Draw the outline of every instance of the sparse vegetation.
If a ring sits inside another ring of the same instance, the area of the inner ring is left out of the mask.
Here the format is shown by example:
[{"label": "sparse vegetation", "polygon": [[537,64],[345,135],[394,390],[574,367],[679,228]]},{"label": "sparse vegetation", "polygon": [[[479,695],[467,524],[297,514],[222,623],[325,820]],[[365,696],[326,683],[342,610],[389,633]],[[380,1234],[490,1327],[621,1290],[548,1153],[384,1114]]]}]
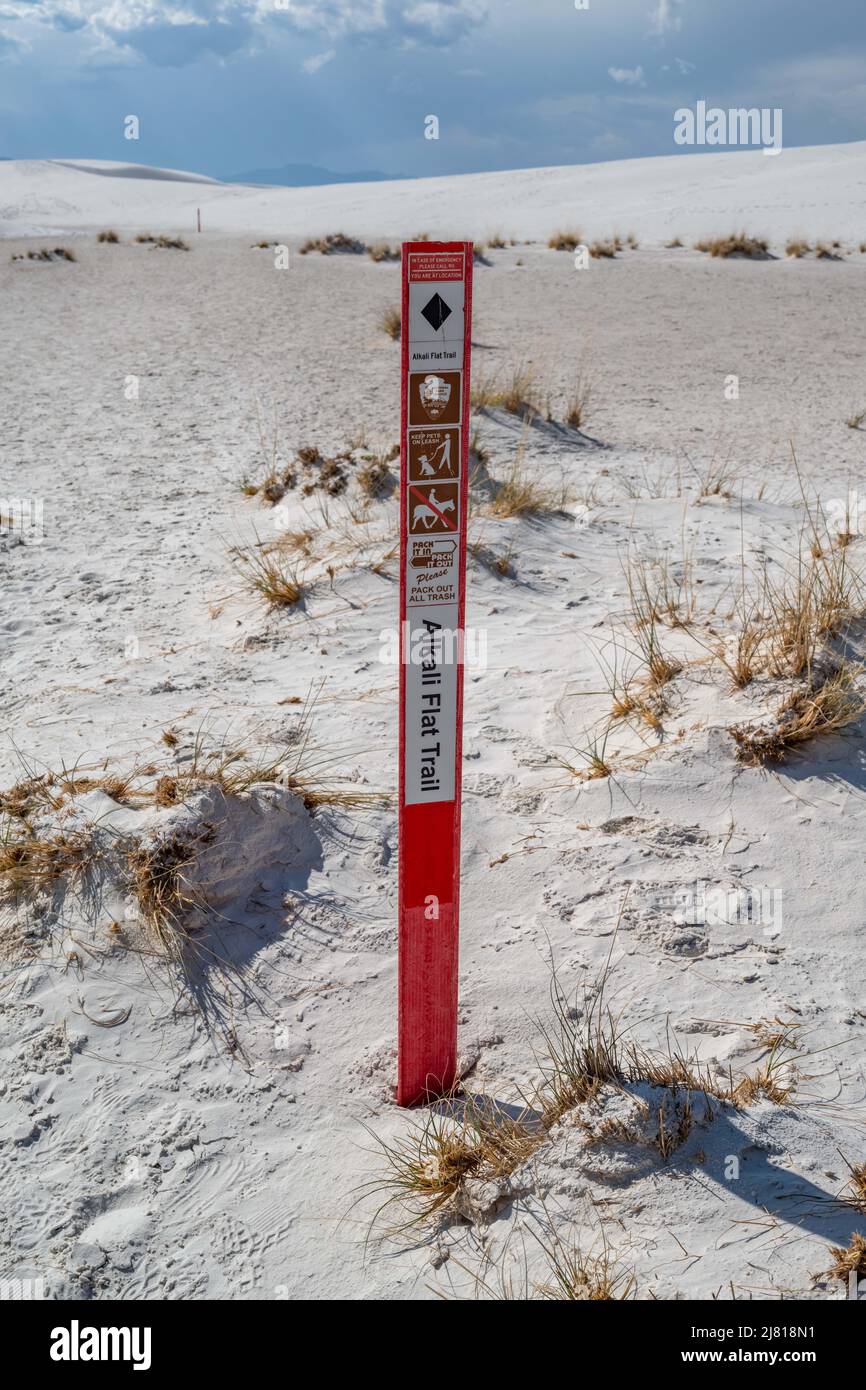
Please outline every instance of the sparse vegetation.
[{"label": "sparse vegetation", "polygon": [[385,309],[379,317],[379,327],[386,333],[388,337],[395,341],[399,340],[401,335],[401,309],[398,304]]},{"label": "sparse vegetation", "polygon": [[678,236],[676,236],[665,243],[665,249],[678,249],[683,247],[684,243]]},{"label": "sparse vegetation", "polygon": [[843,661],[833,673],[825,677],[816,676],[804,686],[787,697],[768,721],[755,725],[737,725],[728,729],[737,746],[737,757],[749,767],[780,762],[794,749],[820,736],[836,732],[857,721],[866,710],[866,698],[856,682],[862,671]]},{"label": "sparse vegetation", "polygon": [[564,504],[564,497],[529,471],[525,457],[525,440],[521,440],[504,477],[498,481],[495,494],[489,505],[491,513],[498,517],[535,516],[560,510]]},{"label": "sparse vegetation", "polygon": [[862,410],[854,413],[847,419],[846,423],[849,429],[860,430],[866,420],[866,410]]},{"label": "sparse vegetation", "polygon": [[549,239],[548,248],[557,250],[573,252],[579,246],[583,244],[582,235],[579,230],[573,229],[569,230],[556,230]]},{"label": "sparse vegetation", "polygon": [[42,262],[55,262],[60,261],[75,262],[77,258],[69,248],[58,246],[52,249],[43,248],[36,250],[32,249],[22,253],[12,255],[11,260],[16,261],[26,260]]},{"label": "sparse vegetation", "polygon": [[234,551],[234,560],[246,588],[251,592],[263,597],[271,610],[283,610],[294,607],[300,603],[305,590],[298,568],[279,552],[271,548],[266,550],[257,538],[256,545]]},{"label": "sparse vegetation", "polygon": [[357,481],[362,492],[371,499],[380,499],[390,496],[395,486],[395,479],[385,459],[381,457],[368,459],[357,472]]},{"label": "sparse vegetation", "polygon": [[785,251],[787,257],[792,258],[801,258],[809,254],[811,247],[809,243],[803,239],[799,238],[790,238],[786,244]]},{"label": "sparse vegetation", "polygon": [[500,408],[529,420],[537,417],[546,418],[550,415],[547,406],[542,400],[538,391],[535,370],[530,366],[521,362],[513,365],[502,380],[498,375],[479,376],[473,384],[471,394],[471,403],[474,409],[487,408]]},{"label": "sparse vegetation", "polygon": [[346,235],[342,231],[321,237],[307,239],[299,249],[299,255],[305,255],[315,251],[323,255],[340,254],[363,254],[367,248],[362,242]]},{"label": "sparse vegetation", "polygon": [[565,421],[571,428],[582,429],[587,422],[592,395],[592,384],[587,372],[581,369],[566,403]]},{"label": "sparse vegetation", "polygon": [[117,232],[109,229],[100,232],[97,237],[97,242],[105,244],[119,244],[120,238]]},{"label": "sparse vegetation", "polygon": [[596,240],[590,245],[589,250],[590,256],[594,259],[600,259],[605,258],[610,259],[615,258],[620,247],[618,241],[612,240],[606,241]]},{"label": "sparse vegetation", "polygon": [[377,263],[399,261],[401,258],[401,252],[399,248],[394,248],[385,242],[379,242],[372,245],[367,248],[367,253],[372,260]]},{"label": "sparse vegetation", "polygon": [[716,258],[726,258],[739,257],[753,259],[770,259],[769,244],[765,239],[750,237],[744,231],[727,237],[703,239],[695,244],[695,249]]},{"label": "sparse vegetation", "polygon": [[[538,1064],[541,1078],[530,1100],[517,1116],[479,1098],[456,1093],[410,1133],[391,1143],[376,1138],[386,1158],[386,1171],[360,1191],[383,1197],[373,1221],[397,1206],[408,1218],[395,1229],[414,1227],[439,1214],[449,1204],[465,1209],[461,1196],[468,1180],[505,1178],[550,1142],[553,1129],[566,1115],[572,1115],[587,1144],[637,1142],[637,1138],[622,1121],[604,1119],[603,1102],[606,1095],[626,1092],[631,1098],[643,1132],[664,1163],[689,1136],[700,1106],[704,1123],[711,1123],[719,1105],[741,1110],[763,1099],[781,1105],[790,1103],[798,1078],[788,1031],[782,1028],[767,1056],[754,1070],[722,1078],[671,1044],[665,1052],[652,1050],[628,1039],[619,1017],[612,1013],[605,994],[610,973],[607,967],[598,980],[587,984],[576,1002],[567,997],[554,974],[551,990],[552,1011],[548,1020],[537,1023],[542,1040]],[[553,1280],[560,1297],[587,1297],[587,1270],[561,1259]]]},{"label": "sparse vegetation", "polygon": [[859,1278],[866,1277],[866,1239],[861,1233],[854,1233],[848,1248],[830,1247],[830,1254],[833,1259],[833,1263],[827,1272],[829,1276],[847,1284],[850,1276],[854,1274]]}]

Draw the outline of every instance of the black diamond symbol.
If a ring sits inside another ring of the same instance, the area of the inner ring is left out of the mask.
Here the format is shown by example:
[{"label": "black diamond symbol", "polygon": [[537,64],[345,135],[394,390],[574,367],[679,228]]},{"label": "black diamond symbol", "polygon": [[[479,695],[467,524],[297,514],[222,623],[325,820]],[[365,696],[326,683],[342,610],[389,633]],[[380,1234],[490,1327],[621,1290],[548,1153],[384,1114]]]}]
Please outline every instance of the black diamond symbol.
[{"label": "black diamond symbol", "polygon": [[422,314],[434,330],[438,331],[453,312],[437,292],[424,307],[421,311]]}]

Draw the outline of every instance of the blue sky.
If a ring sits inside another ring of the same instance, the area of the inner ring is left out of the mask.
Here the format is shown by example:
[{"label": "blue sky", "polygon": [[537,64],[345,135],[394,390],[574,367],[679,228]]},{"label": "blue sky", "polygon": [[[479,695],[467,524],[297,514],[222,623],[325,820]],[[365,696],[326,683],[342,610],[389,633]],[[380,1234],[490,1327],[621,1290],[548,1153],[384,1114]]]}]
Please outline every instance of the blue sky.
[{"label": "blue sky", "polygon": [[[866,0],[599,0],[578,11],[573,0],[91,0],[0,0],[0,155],[11,157],[93,157],[181,167],[215,175],[302,162],[350,172],[365,169],[419,175],[570,163],[675,152],[673,111],[702,99],[716,106],[782,107],[785,145],[819,144],[866,138]],[[125,141],[122,121],[130,113],[140,117],[140,140]],[[439,116],[440,140],[424,140],[424,117]]]}]

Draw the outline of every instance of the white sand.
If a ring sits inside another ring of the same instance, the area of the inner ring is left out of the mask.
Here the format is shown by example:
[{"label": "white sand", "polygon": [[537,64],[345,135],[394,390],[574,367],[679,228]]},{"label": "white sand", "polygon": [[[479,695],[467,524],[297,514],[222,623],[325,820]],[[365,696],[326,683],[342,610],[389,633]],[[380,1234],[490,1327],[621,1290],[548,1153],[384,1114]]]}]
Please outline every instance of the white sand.
[{"label": "white sand", "polygon": [[[476,271],[475,372],[531,360],[558,416],[581,363],[595,381],[586,439],[546,424],[527,431],[526,466],[572,494],[566,512],[543,520],[496,520],[478,503],[470,534],[515,563],[510,580],[471,562],[467,623],[486,636],[488,667],[467,672],[460,1040],[476,1089],[509,1105],[532,1083],[553,955],[568,990],[595,976],[614,947],[614,1005],[641,1042],[664,1044],[667,1030],[721,1074],[760,1057],[748,1024],[780,1016],[803,1024],[803,1100],[704,1119],[666,1165],[645,1139],[593,1147],[569,1126],[514,1183],[521,1196],[487,1224],[503,1194],[478,1193],[478,1215],[423,1242],[364,1247],[373,1206],[353,1206],[353,1189],[382,1167],[372,1138],[405,1135],[414,1120],[393,1107],[396,833],[394,808],[304,812],[280,791],[238,804],[130,812],[95,790],[75,799],[70,825],[90,826],[105,857],[89,890],[18,912],[28,949],[3,967],[0,1105],[0,1276],[44,1277],[53,1296],[426,1298],[466,1284],[483,1251],[521,1257],[541,1208],[589,1247],[600,1228],[646,1298],[685,1296],[842,1296],[810,1278],[864,1220],[828,1202],[862,1159],[866,958],[861,868],[866,819],[860,728],[818,743],[773,773],[739,767],[726,726],[773,709],[786,687],[766,680],[736,694],[708,650],[728,631],[743,559],[779,566],[796,553],[805,518],[789,447],[826,502],[863,483],[864,434],[844,422],[866,403],[862,367],[862,144],[780,156],[723,155],[342,189],[254,191],[158,178],[107,177],[56,163],[0,164],[0,206],[9,254],[37,244],[25,231],[191,230],[200,205],[207,230],[186,254],[72,236],[76,264],[1,263],[3,420],[0,496],[45,499],[43,544],[0,540],[0,787],[33,768],[173,760],[159,735],[175,728],[181,767],[197,736],[258,752],[298,736],[298,698],[324,677],[311,729],[327,778],[358,789],[394,791],[396,671],[381,663],[381,634],[396,623],[395,562],[373,569],[396,539],[396,504],[378,501],[359,524],[355,480],[345,498],[289,492],[284,511],[240,497],[238,479],[265,472],[255,408],[285,463],[305,443],[337,452],[362,428],[376,448],[397,441],[399,353],[376,324],[399,290],[399,267],[354,257],[295,256],[284,273],[250,235],[453,233],[537,237],[576,221],[591,235],[635,229],[642,248],[582,271],[541,244],[497,251]],[[555,761],[586,745],[611,706],[600,664],[628,645],[625,554],[682,556],[683,536],[695,553],[696,626],[663,630],[664,647],[691,663],[672,685],[661,737],[636,723],[611,738],[615,777],[581,782]],[[206,941],[239,975],[215,966],[177,1010],[164,972],[117,942],[139,940],[113,865],[118,834],[142,836],[187,816],[214,829],[196,880],[216,911]],[[227,548],[281,527],[314,531],[304,611],[272,616],[240,588]],[[718,262],[659,242],[742,226],[778,241],[794,231],[843,239],[842,261]],[[698,882],[741,897],[747,888],[782,894],[772,923],[687,923],[668,895]],[[478,417],[494,478],[507,472],[522,430],[497,410]],[[731,496],[698,496],[712,457],[729,462]],[[729,373],[740,376],[740,400],[723,399]]]}]

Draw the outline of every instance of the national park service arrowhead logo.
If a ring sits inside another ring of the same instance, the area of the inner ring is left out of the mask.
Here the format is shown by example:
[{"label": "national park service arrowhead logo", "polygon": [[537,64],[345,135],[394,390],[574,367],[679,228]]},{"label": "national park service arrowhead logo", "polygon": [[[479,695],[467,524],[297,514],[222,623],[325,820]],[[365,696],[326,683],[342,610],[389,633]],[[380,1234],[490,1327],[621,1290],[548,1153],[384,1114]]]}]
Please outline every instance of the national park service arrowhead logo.
[{"label": "national park service arrowhead logo", "polygon": [[425,377],[420,388],[420,396],[423,409],[431,420],[438,420],[445,413],[450,399],[452,387],[443,377],[431,374]]}]

